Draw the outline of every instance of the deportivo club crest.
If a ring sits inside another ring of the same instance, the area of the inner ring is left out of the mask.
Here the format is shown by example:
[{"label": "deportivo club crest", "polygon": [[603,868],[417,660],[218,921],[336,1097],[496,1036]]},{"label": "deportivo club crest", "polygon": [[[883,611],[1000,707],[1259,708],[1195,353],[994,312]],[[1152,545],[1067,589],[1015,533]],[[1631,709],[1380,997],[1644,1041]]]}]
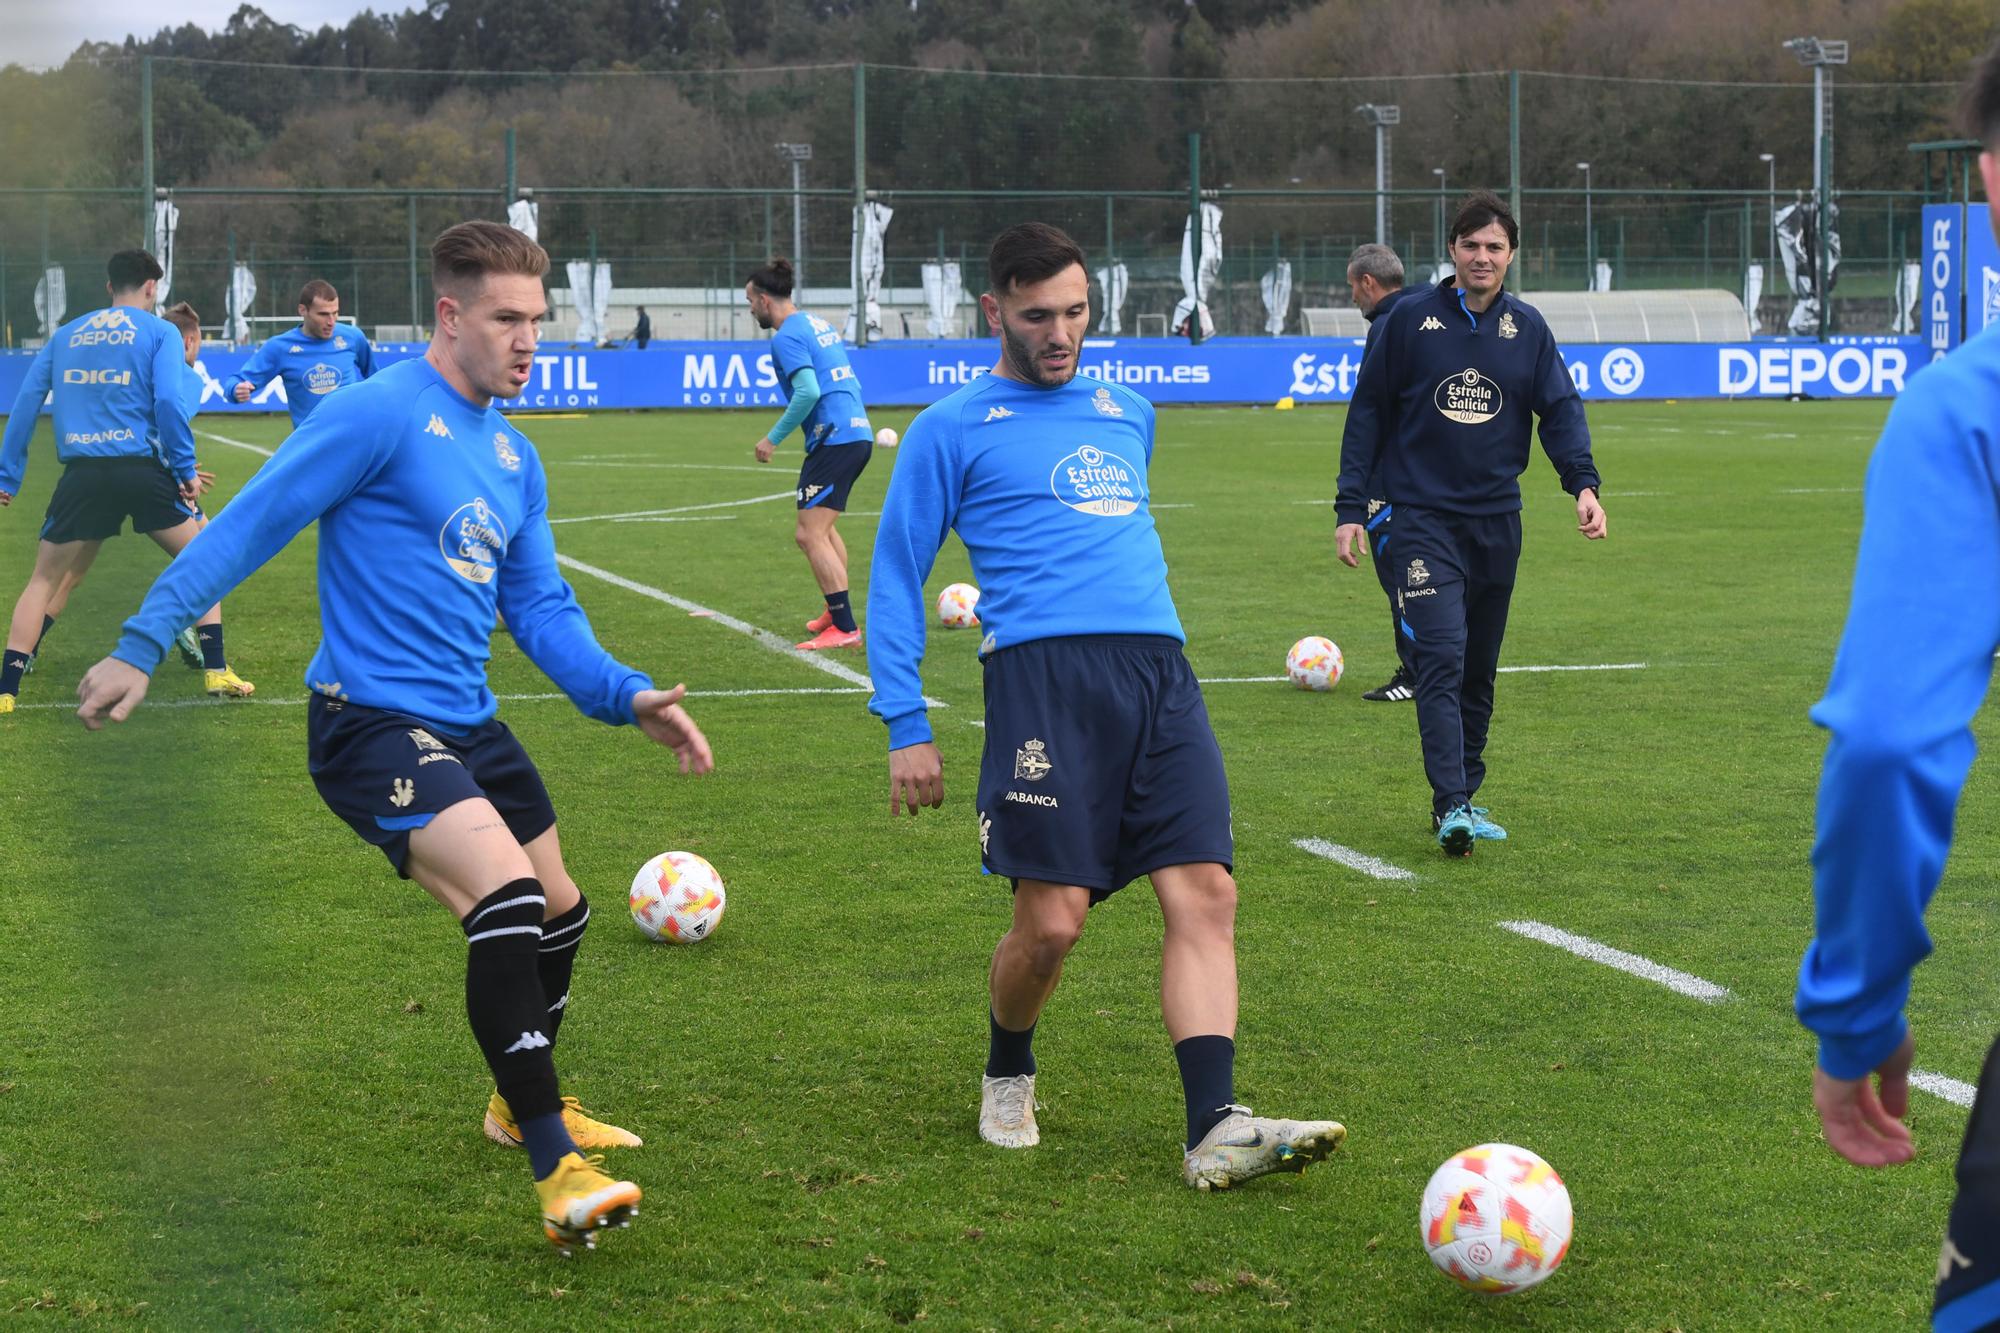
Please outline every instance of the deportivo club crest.
[{"label": "deportivo club crest", "polygon": [[1093,407],[1102,415],[1113,417],[1122,417],[1123,413],[1122,405],[1112,399],[1110,389],[1101,386],[1096,392],[1092,402]]},{"label": "deportivo club crest", "polygon": [[1428,582],[1431,576],[1422,559],[1417,559],[1412,561],[1408,568],[1407,575],[1407,583],[1412,586],[1420,586]]},{"label": "deportivo club crest", "polygon": [[1029,739],[1017,752],[1014,774],[1015,778],[1035,782],[1042,780],[1051,770],[1053,766],[1047,755],[1045,743],[1039,739]]},{"label": "deportivo club crest", "polygon": [[519,469],[521,460],[518,454],[512,447],[507,435],[503,432],[495,433],[493,441],[497,460],[503,468],[512,471]]},{"label": "deportivo club crest", "polygon": [[1517,336],[1518,332],[1510,311],[1502,315],[1498,324],[1498,336],[1503,339],[1511,339]]}]

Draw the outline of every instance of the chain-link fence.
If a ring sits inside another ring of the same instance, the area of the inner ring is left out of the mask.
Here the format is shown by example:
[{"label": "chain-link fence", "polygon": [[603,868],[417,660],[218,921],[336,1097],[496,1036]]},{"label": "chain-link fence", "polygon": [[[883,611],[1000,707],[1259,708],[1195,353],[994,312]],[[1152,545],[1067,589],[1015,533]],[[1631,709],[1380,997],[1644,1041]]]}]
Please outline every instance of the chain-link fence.
[{"label": "chain-link fence", "polygon": [[[738,288],[749,267],[774,252],[794,257],[811,307],[835,314],[850,301],[854,205],[864,195],[894,211],[883,239],[884,337],[923,333],[922,266],[958,262],[968,291],[978,291],[986,244],[1002,226],[1031,216],[1064,225],[1097,263],[1127,266],[1126,332],[1160,332],[1183,293],[1180,257],[1193,188],[1224,209],[1222,259],[1210,300],[1220,333],[1260,333],[1267,325],[1259,280],[1282,260],[1291,265],[1293,307],[1344,304],[1346,255],[1380,231],[1421,277],[1441,261],[1448,217],[1467,188],[1490,188],[1517,199],[1524,237],[1510,284],[1519,290],[1584,290],[1603,261],[1615,288],[1743,288],[1747,267],[1762,264],[1767,305],[1784,301],[1773,214],[1811,192],[1815,119],[1811,82],[1718,85],[1503,72],[1382,79],[1187,80],[994,74],[851,65],[701,72],[564,74],[324,69],[151,57],[73,63],[49,73],[0,70],[0,340],[13,347],[37,338],[36,289],[51,267],[65,274],[71,315],[94,303],[110,251],[151,240],[154,197],[178,208],[173,289],[218,326],[232,266],[246,265],[258,282],[252,319],[284,324],[307,277],[334,281],[349,315],[370,327],[413,331],[429,322],[425,250],[438,229],[469,216],[504,218],[511,199],[532,198],[560,290],[567,260],[608,261],[622,305],[647,299],[675,311],[658,336],[748,336]],[[1952,86],[1836,84],[1831,170],[1844,255],[1832,313],[1844,332],[1886,331],[1896,274],[1918,254],[1919,167],[1906,145],[1949,133]]]}]

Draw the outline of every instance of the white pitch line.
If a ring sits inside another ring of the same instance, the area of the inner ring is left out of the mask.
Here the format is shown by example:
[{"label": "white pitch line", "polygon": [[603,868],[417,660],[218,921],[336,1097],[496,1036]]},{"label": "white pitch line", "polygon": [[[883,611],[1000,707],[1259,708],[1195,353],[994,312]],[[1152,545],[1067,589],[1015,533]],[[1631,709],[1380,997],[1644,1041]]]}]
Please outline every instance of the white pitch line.
[{"label": "white pitch line", "polygon": [[696,470],[763,473],[770,474],[775,470],[767,465],[728,465],[675,463],[652,461],[612,461],[608,456],[592,457],[545,459],[545,465],[556,464],[571,466],[617,467],[655,470]]},{"label": "white pitch line", "polygon": [[[869,694],[871,690],[857,687],[799,687],[720,690],[689,690],[683,697],[688,699],[781,696],[847,696]],[[227,709],[246,704],[287,707],[303,706],[316,696],[283,697],[258,695],[245,699],[188,698],[150,702],[142,705],[144,709],[214,708]],[[559,701],[569,697],[559,692],[495,695],[498,701],[506,703]],[[19,703],[16,710],[75,710],[77,704],[70,702]]]},{"label": "white pitch line", "polygon": [[194,433],[211,440],[255,453],[267,458],[272,457],[275,452],[271,449],[217,434],[205,429]]},{"label": "white pitch line", "polygon": [[1862,487],[1840,487],[1838,488],[1787,488],[1776,490],[1773,494],[1788,495],[1841,494],[1852,494],[1861,493]]},{"label": "white pitch line", "polygon": [[[1504,666],[1495,669],[1500,673],[1533,673],[1644,670],[1648,663],[1632,663],[1563,665],[1538,665]],[[1198,685],[1241,683],[1272,683],[1288,681],[1288,677],[1281,675],[1244,677],[1198,678]]]},{"label": "white pitch line", "polygon": [[618,519],[610,521],[622,524],[708,522],[719,521],[734,521],[740,516],[732,514],[721,515],[650,516]]},{"label": "white pitch line", "polygon": [[1942,1075],[1920,1070],[1912,1070],[1908,1079],[1913,1086],[1961,1107],[1969,1108],[1973,1103],[1977,1090],[1976,1086]]},{"label": "white pitch line", "polygon": [[790,489],[782,492],[730,501],[617,513],[550,519],[552,525],[584,522],[640,518],[746,506],[796,496],[796,490]]},{"label": "white pitch line", "polygon": [[1503,929],[1558,947],[1578,956],[1656,983],[1705,1003],[1716,1003],[1732,997],[1727,989],[1697,977],[1584,937],[1535,921],[1504,921],[1496,923]]},{"label": "white pitch line", "polygon": [[1294,846],[1308,853],[1346,866],[1380,880],[1397,881],[1412,881],[1417,878],[1412,872],[1350,848],[1315,838],[1302,838],[1293,840]]}]

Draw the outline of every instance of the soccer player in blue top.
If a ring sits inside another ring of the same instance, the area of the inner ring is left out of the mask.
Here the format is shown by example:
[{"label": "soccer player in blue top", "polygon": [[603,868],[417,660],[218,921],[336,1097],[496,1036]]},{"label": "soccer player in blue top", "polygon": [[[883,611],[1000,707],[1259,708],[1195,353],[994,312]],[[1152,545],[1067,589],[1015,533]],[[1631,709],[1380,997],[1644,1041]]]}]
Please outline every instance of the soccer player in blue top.
[{"label": "soccer player in blue top", "polygon": [[[162,270],[147,252],[134,249],[113,255],[108,264],[109,307],[80,317],[56,330],[32,362],[0,440],[0,506],[11,505],[25,477],[29,445],[44,398],[52,393],[56,451],[65,468],[49,501],[33,571],[13,610],[0,670],[0,714],[14,711],[28,662],[68,594],[90,565],[103,541],[118,534],[127,519],[175,558],[199,532],[194,501],[206,484],[196,465],[186,394],[188,372],[183,334],[174,324],[152,313]],[[223,655],[219,606],[201,614],[206,691],[224,697],[247,697],[255,688],[230,670]],[[197,619],[191,614],[175,631]]]},{"label": "soccer player in blue top", "polygon": [[807,558],[825,601],[825,610],[806,624],[814,636],[795,646],[804,650],[848,648],[861,641],[850,603],[847,552],[835,526],[854,485],[870,460],[874,441],[860,389],[837,330],[823,320],[798,310],[791,300],[795,279],[791,263],[776,257],[750,274],[745,295],[758,326],[776,331],[771,341],[771,355],[788,408],[755,446],[755,457],[765,464],[795,427],[803,428],[805,453],[798,484],[796,542]]},{"label": "soccer player in blue top", "polygon": [[92,730],[132,714],[177,625],[258,568],[316,519],[322,642],[309,667],[308,769],[328,806],[457,917],[467,937],[466,997],[471,1028],[497,1083],[484,1115],[487,1136],[528,1151],[548,1238],[566,1253],[629,1216],[641,1196],[637,1186],[608,1177],[579,1148],[638,1145],[637,1136],[594,1120],[560,1092],[551,1050],[568,1005],[571,973],[590,910],[563,863],[552,804],[531,760],[496,713],[485,670],[496,611],[503,612],[515,643],[589,715],[610,724],[633,724],[678,755],[683,773],[713,766],[707,740],[678,704],[683,687],[663,691],[600,647],[556,563],[543,470],[533,446],[500,415],[492,400],[517,397],[531,372],[545,305],[546,252],[522,234],[496,222],[466,222],[441,233],[432,249],[436,331],[426,356],[397,363],[314,412],[149,592],[112,652],[80,682],[81,717]]},{"label": "soccer player in blue top", "polygon": [[1164,914],[1161,1001],[1186,1095],[1185,1182],[1205,1190],[1304,1165],[1337,1149],[1346,1132],[1337,1122],[1265,1119],[1236,1104],[1233,1071],[1238,996],[1233,934],[1237,898],[1227,777],[1199,688],[1181,650],[1184,639],[1150,509],[1147,471],[1154,445],[1154,408],[1132,391],[1078,373],[1078,353],[1089,324],[1087,271],[1081,249],[1059,228],[1031,222],[1006,229],[993,244],[983,311],[1002,341],[996,367],[924,411],[910,428],[884,502],[871,569],[869,665],[877,687],[869,708],[889,725],[890,814],[943,803],[942,764],[927,721],[919,671],[928,619],[922,586],[949,531],[959,533],[980,586],[987,731],[977,801],[982,864],[1014,885],[1012,926],[997,947],[990,972],[989,1048],[978,1128],[985,1141],[1010,1149],[1038,1144],[1032,1033],[1091,908],[1140,875],[1149,876]]},{"label": "soccer player in blue top", "polygon": [[[1991,326],[1915,378],[1896,400],[1866,473],[1863,522],[1848,618],[1826,693],[1811,718],[1832,733],[1821,776],[1814,851],[1815,935],[1800,966],[1795,1011],[1819,1041],[1811,1094],[1830,1148],[1857,1165],[1883,1167],[1911,1161],[1915,1148],[1905,1124],[1914,1045],[1905,1011],[1915,966],[1931,951],[1923,915],[1946,867],[1956,810],[1976,749],[1971,723],[1989,690],[2000,634],[2000,329]],[[2000,1040],[1986,1055],[1956,1168],[1957,1189],[1938,1266],[1932,1326],[1943,1333],[2000,1328]],[[1991,225],[2000,232],[2000,43],[1979,62],[1966,98],[1967,132],[1985,145],[1979,159]]]},{"label": "soccer player in blue top", "polygon": [[1506,838],[1505,831],[1471,803],[1485,778],[1484,750],[1494,703],[1494,681],[1522,543],[1520,475],[1528,464],[1535,416],[1539,417],[1542,444],[1576,506],[1578,529],[1587,539],[1602,539],[1606,526],[1584,410],[1556,343],[1540,313],[1504,290],[1504,278],[1518,245],[1518,224],[1497,196],[1478,192],[1464,201],[1450,229],[1454,276],[1397,303],[1369,332],[1377,345],[1364,356],[1344,428],[1336,503],[1336,554],[1350,568],[1370,549],[1365,524],[1372,491],[1393,506],[1401,625],[1407,626],[1413,654],[1418,722],[1437,842],[1448,855],[1469,856],[1476,840]]},{"label": "soccer player in blue top", "polygon": [[325,397],[341,387],[365,380],[374,370],[372,345],[357,327],[338,322],[339,300],[335,287],[320,278],[306,282],[298,298],[299,327],[267,339],[241,371],[225,379],[222,392],[242,404],[273,379],[281,379],[294,429],[304,422]]}]

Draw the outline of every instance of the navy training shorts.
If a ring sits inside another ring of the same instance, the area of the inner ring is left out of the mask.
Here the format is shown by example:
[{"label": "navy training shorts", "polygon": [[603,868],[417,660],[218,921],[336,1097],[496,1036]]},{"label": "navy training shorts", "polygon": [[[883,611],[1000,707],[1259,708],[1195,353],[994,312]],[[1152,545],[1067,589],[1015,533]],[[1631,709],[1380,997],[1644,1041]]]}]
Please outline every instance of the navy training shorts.
[{"label": "navy training shorts", "polygon": [[76,459],[67,464],[55,488],[46,511],[39,539],[56,544],[116,538],[129,515],[135,532],[150,533],[174,529],[196,515],[197,508],[182,497],[173,476],[163,464],[150,456],[132,456]]},{"label": "navy training shorts", "polygon": [[861,441],[841,444],[821,444],[807,453],[800,472],[797,493],[797,507],[800,511],[817,507],[843,512],[848,506],[851,489],[869,463],[873,448],[872,442]]}]

